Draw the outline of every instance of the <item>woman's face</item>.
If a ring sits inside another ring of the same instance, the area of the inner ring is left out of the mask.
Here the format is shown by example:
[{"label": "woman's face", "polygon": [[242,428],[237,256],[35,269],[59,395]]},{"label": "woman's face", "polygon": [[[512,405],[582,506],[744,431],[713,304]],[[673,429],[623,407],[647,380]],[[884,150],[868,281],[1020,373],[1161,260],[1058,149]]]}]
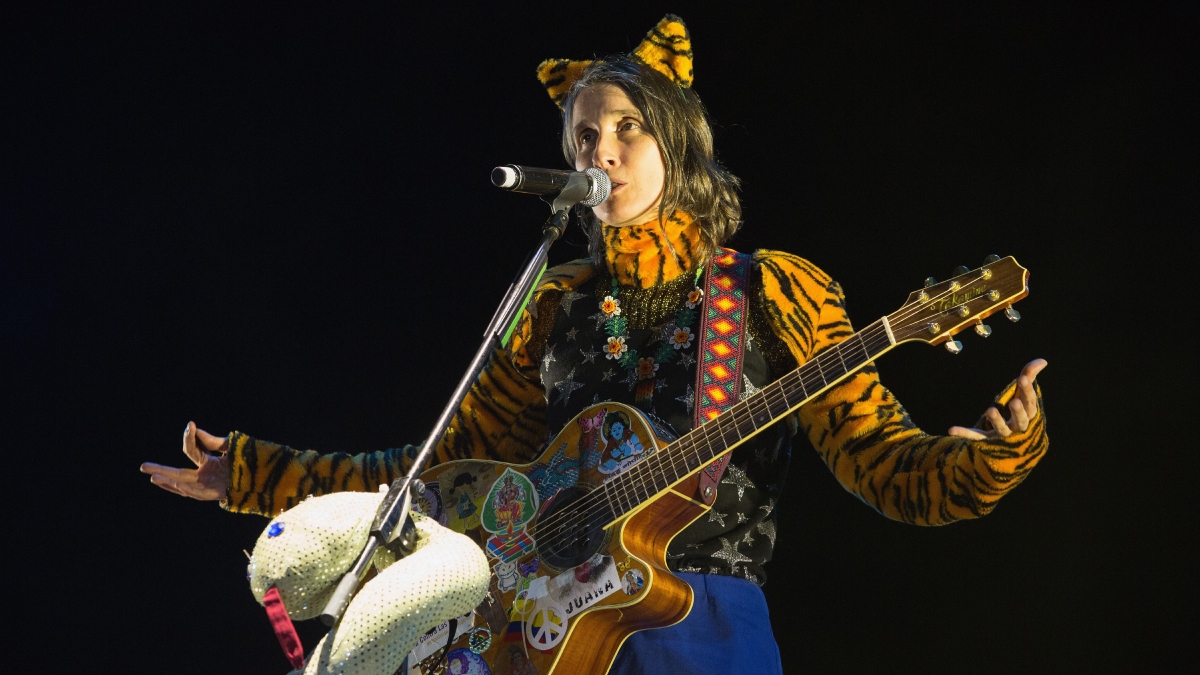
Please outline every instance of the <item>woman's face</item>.
[{"label": "woman's face", "polygon": [[611,84],[598,84],[577,93],[572,111],[571,126],[577,150],[576,169],[580,171],[593,167],[603,170],[610,178],[612,189],[609,199],[592,210],[601,221],[611,226],[622,227],[640,224],[656,218],[664,187],[665,170],[658,144],[645,130],[643,116],[623,90]]}]

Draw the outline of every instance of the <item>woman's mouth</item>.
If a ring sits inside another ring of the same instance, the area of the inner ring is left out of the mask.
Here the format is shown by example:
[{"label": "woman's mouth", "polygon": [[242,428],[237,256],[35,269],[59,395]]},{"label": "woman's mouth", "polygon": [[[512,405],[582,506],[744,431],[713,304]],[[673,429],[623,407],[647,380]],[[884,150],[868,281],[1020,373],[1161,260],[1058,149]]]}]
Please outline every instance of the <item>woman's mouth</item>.
[{"label": "woman's mouth", "polygon": [[611,187],[609,193],[616,192],[627,184],[621,181],[615,181],[615,180],[610,183]]}]

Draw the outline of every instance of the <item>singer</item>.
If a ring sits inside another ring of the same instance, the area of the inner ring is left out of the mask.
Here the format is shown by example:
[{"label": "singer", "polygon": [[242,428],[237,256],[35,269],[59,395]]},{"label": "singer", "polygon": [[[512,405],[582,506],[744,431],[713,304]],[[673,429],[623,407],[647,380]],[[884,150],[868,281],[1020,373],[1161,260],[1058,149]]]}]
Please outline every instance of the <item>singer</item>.
[{"label": "singer", "polygon": [[[741,280],[743,342],[729,357],[740,375],[735,395],[749,395],[853,334],[840,285],[810,261],[786,252],[761,250],[745,255],[720,247],[742,226],[737,179],[715,161],[708,116],[693,87],[691,38],[680,18],[667,15],[632,53],[593,61],[551,60],[542,64],[537,74],[562,114],[562,150],[574,170],[601,169],[611,181],[611,194],[604,203],[576,211],[590,239],[590,258],[549,269],[507,348],[495,351],[436,451],[436,462],[472,457],[524,464],[536,457],[550,437],[592,402],[610,400],[635,406],[661,427],[679,436],[695,426],[698,408],[722,405],[697,391],[710,271],[718,264]],[[611,666],[612,673],[781,673],[781,666],[762,591],[777,536],[801,536],[775,517],[794,443],[815,448],[843,486],[885,517],[925,527],[984,516],[1031,471],[1049,447],[1036,377],[1047,362],[1032,360],[973,427],[952,427],[945,436],[922,432],[868,364],[801,408],[797,414],[736,449],[726,465],[710,467],[716,488],[714,508],[675,537],[668,550],[668,565],[696,591],[688,618],[673,626],[636,633],[624,643]],[[188,424],[182,445],[195,470],[143,464],[153,483],[178,495],[217,501],[228,510],[272,516],[310,495],[339,490],[375,490],[403,473],[416,452],[412,446],[350,456],[298,450],[236,432],[216,437]],[[597,461],[619,471],[643,451],[621,419],[600,422],[609,441]]]}]

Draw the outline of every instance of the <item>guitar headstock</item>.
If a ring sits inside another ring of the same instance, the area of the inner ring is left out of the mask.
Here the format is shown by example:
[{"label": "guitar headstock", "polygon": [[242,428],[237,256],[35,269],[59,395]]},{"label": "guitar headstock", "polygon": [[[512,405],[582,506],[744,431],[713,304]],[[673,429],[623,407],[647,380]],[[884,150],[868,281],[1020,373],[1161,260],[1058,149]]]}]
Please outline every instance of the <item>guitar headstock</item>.
[{"label": "guitar headstock", "polygon": [[948,350],[955,354],[962,349],[961,343],[953,339],[954,335],[971,326],[983,337],[990,335],[991,329],[981,321],[998,311],[1004,311],[1007,318],[1015,322],[1021,317],[1011,306],[1028,295],[1029,271],[1018,264],[1012,256],[1001,259],[990,255],[983,266],[974,270],[958,269],[954,278],[938,283],[928,280],[925,288],[912,292],[901,308],[886,317],[896,343],[917,340],[933,344],[945,343]]}]

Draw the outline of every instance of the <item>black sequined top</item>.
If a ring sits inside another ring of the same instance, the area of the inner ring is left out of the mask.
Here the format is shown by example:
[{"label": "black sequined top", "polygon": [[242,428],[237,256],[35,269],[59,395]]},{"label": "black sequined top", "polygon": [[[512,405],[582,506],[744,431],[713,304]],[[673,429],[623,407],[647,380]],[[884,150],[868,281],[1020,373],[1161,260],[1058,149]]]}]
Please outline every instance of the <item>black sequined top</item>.
[{"label": "black sequined top", "polygon": [[[670,362],[659,364],[648,400],[645,386],[638,397],[639,376],[634,369],[627,369],[606,354],[605,316],[598,305],[615,290],[628,325],[626,345],[640,354],[654,354],[668,339],[677,312],[698,282],[690,273],[660,285],[644,288],[616,284],[611,274],[599,272],[571,291],[547,291],[539,300],[534,342],[543,348],[530,350],[540,354],[539,367],[548,405],[547,424],[553,436],[586,406],[601,401],[614,401],[638,407],[669,437],[684,434],[693,427],[698,340],[679,350]],[[683,530],[670,545],[667,557],[671,570],[740,576],[761,585],[767,579],[762,566],[770,559],[776,535],[775,508],[790,462],[792,433],[784,420],[735,449],[711,511]],[[757,273],[750,273],[749,319],[743,369],[742,396],[752,393],[797,365],[769,328],[758,306],[755,284]]]}]

